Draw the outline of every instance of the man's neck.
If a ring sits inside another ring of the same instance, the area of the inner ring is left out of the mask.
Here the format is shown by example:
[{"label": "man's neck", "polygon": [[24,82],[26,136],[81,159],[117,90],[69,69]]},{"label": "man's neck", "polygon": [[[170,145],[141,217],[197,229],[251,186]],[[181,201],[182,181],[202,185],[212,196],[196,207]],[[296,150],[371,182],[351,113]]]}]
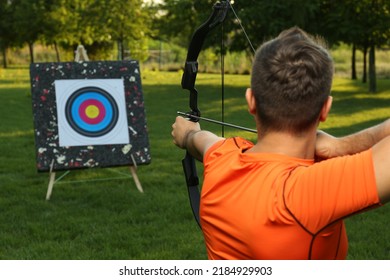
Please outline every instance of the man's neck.
[{"label": "man's neck", "polygon": [[263,135],[258,135],[258,140],[255,146],[246,152],[253,153],[272,153],[281,154],[292,157],[306,159],[313,159],[315,154],[316,130],[311,130],[303,134],[297,135],[287,132],[270,132]]}]

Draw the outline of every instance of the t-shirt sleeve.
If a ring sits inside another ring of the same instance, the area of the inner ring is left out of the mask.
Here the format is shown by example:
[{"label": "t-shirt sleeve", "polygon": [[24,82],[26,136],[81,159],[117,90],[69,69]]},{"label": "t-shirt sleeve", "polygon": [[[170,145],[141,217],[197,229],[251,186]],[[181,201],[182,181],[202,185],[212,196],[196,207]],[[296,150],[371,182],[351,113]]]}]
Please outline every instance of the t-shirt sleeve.
[{"label": "t-shirt sleeve", "polygon": [[285,185],[284,196],[286,206],[297,219],[308,229],[313,232],[333,222],[357,213],[379,205],[380,203],[377,190],[371,149],[359,154],[332,159],[320,162],[308,167],[300,167],[293,170]]},{"label": "t-shirt sleeve", "polygon": [[235,137],[233,138],[228,138],[217,142],[208,149],[204,156],[203,162],[205,166],[206,166],[215,159],[219,158],[222,155],[228,154],[229,152],[233,152],[238,150],[239,149],[245,149],[249,148],[253,146],[253,143],[240,137]]}]

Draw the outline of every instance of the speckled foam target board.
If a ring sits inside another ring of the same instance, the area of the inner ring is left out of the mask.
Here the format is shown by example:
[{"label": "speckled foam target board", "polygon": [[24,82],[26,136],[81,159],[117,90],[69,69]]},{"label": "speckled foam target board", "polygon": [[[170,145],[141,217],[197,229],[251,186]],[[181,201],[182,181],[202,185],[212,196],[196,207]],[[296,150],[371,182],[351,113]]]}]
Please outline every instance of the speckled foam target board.
[{"label": "speckled foam target board", "polygon": [[137,165],[149,164],[151,160],[146,120],[139,65],[137,61],[95,61],[93,62],[35,63],[30,65],[30,71],[36,155],[36,165],[38,171],[43,172],[53,170],[65,170],[98,167],[133,165],[132,156]]}]

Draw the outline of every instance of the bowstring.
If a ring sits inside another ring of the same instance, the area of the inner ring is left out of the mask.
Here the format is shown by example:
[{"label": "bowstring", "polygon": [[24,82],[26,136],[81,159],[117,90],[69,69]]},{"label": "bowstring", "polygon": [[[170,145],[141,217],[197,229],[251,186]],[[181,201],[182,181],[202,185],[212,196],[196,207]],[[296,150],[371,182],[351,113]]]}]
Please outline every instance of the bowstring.
[{"label": "bowstring", "polygon": [[[221,56],[221,88],[222,86],[221,92],[222,98],[221,103],[221,116],[222,114],[221,120],[224,124],[225,120],[224,116],[225,108],[225,96],[224,77],[225,79],[224,72],[224,47],[225,49],[224,42],[224,22],[222,22],[221,27],[221,48],[220,52]],[[221,126],[221,131],[222,137],[224,137],[224,133],[225,131],[224,126]]]},{"label": "bowstring", "polygon": [[228,0],[229,5],[236,19],[240,26],[240,27],[244,34],[254,54],[256,51],[246,31],[243,25],[234,8],[230,0]]},{"label": "bowstring", "polygon": [[[221,96],[222,94],[221,101],[221,120],[223,124],[225,121],[225,85],[225,63],[224,54],[225,50],[224,39],[224,22],[222,22],[221,27],[221,44],[220,48],[221,60]],[[253,52],[253,54],[256,52],[254,47],[243,25],[234,8],[233,9],[232,1],[228,0],[229,5],[231,10],[232,10],[233,14],[245,36],[247,41],[249,44]],[[221,128],[221,132],[223,138],[225,133],[225,128],[222,124]]]}]

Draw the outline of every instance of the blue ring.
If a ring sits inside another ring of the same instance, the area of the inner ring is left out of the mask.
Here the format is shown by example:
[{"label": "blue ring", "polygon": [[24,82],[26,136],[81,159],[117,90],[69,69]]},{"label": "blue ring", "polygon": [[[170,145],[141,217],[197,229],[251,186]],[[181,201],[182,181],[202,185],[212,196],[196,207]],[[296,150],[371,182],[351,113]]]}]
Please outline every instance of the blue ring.
[{"label": "blue ring", "polygon": [[[113,112],[112,105],[107,98],[95,92],[85,92],[76,97],[71,107],[71,115],[76,125],[81,129],[90,132],[97,132],[105,129],[109,125],[111,121],[113,116]],[[81,105],[84,101],[90,100],[91,99],[96,100],[101,102],[106,110],[106,114],[104,118],[100,123],[96,124],[89,124],[82,120],[79,113],[79,109]]]}]

